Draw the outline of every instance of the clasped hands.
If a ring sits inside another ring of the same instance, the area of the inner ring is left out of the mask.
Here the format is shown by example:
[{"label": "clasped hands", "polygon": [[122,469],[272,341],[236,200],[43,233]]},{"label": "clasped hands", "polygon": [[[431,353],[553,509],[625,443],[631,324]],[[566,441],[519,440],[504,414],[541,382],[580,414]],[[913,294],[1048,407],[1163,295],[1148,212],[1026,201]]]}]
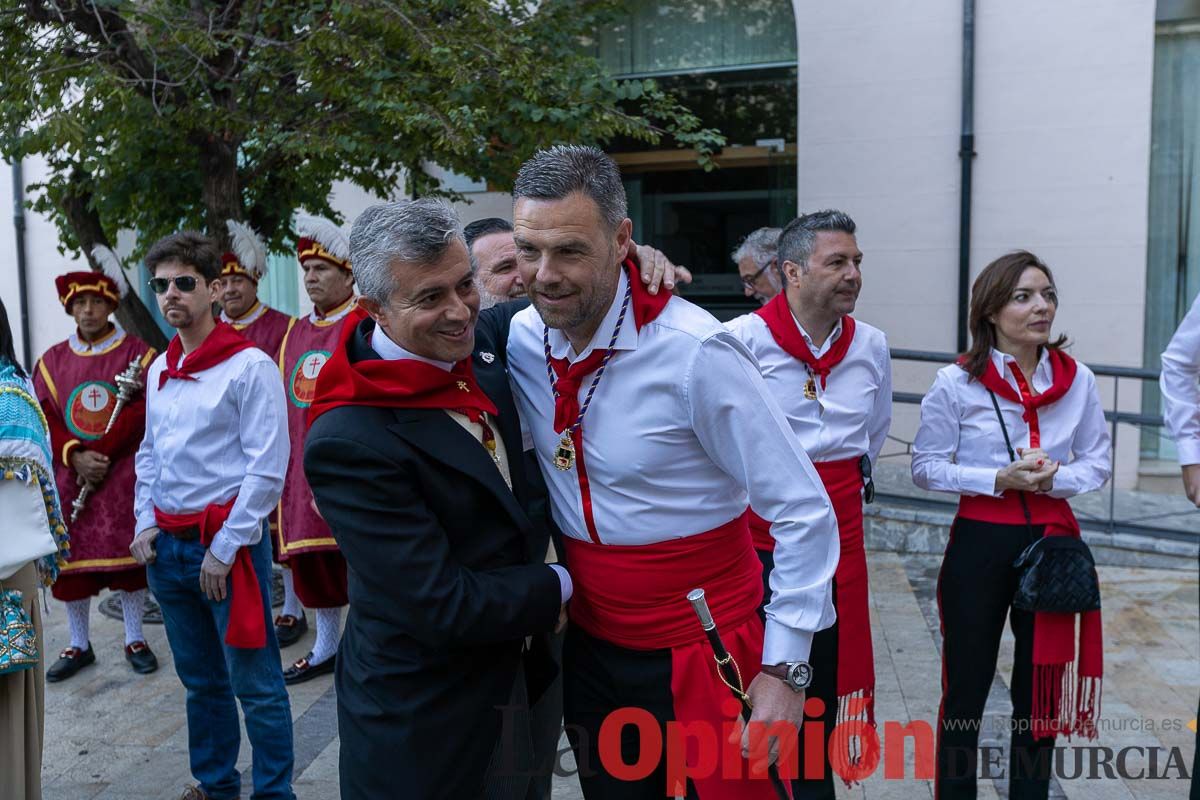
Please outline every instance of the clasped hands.
[{"label": "clasped hands", "polygon": [[997,492],[1012,490],[1045,493],[1052,490],[1054,477],[1060,466],[1059,462],[1055,461],[1042,448],[1018,448],[1017,452],[1020,458],[1000,470],[997,474],[995,484]]}]

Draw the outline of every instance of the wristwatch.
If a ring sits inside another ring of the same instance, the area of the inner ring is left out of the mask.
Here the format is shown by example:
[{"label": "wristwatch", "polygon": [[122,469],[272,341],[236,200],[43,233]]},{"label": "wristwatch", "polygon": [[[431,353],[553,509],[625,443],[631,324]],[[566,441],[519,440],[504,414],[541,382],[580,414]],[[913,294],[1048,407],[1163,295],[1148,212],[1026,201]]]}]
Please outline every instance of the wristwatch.
[{"label": "wristwatch", "polygon": [[800,661],[761,666],[761,672],[782,680],[794,692],[799,693],[804,691],[812,682],[812,668],[807,662]]}]

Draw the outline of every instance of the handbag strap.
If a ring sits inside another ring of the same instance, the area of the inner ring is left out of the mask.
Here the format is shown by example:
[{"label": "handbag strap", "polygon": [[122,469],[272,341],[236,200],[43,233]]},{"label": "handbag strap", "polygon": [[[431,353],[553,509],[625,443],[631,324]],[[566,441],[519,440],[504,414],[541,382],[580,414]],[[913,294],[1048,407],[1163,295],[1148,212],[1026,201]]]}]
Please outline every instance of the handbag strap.
[{"label": "handbag strap", "polygon": [[[1014,449],[1013,449],[1005,421],[1001,412],[995,393],[989,389],[988,392],[1001,428],[1007,451],[1011,462],[1015,463],[1017,461]],[[1023,491],[1017,490],[1018,497],[1029,534],[1032,540],[1034,536],[1030,511]]]}]

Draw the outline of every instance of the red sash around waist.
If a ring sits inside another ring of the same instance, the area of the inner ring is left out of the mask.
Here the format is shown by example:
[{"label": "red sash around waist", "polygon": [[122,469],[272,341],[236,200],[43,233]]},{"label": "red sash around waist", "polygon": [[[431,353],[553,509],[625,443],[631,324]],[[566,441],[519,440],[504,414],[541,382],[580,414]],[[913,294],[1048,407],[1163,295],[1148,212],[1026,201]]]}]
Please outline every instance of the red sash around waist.
[{"label": "red sash around waist", "polygon": [[[840,496],[847,510],[856,507],[861,517],[861,503],[862,473],[859,464],[859,457],[834,461],[814,462],[814,466],[820,476],[840,521],[842,513],[839,509],[839,500],[835,498],[831,485],[844,487]],[[760,551],[773,552],[775,548],[775,541],[770,533],[771,522],[749,510],[749,521],[755,549]]]},{"label": "red sash around waist", "polygon": [[[264,647],[266,643],[265,618],[262,598],[248,547],[239,547],[229,577],[230,611],[225,640],[230,646],[251,649]],[[159,528],[167,532],[192,527],[199,528],[201,545],[208,547],[227,519],[237,496],[223,504],[211,504],[202,511],[189,514],[170,514],[155,507],[155,520]]]},{"label": "red sash around waist", "polygon": [[[721,713],[730,699],[730,690],[719,678],[712,650],[685,595],[693,588],[703,588],[725,645],[738,664],[745,687],[760,672],[764,629],[756,611],[762,596],[761,565],[753,549],[745,514],[722,526],[702,534],[640,546],[600,545],[574,538],[563,538],[567,563],[575,588],[569,611],[572,623],[594,637],[634,650],[670,648],[672,661],[671,687],[676,721],[682,724],[704,721],[720,732],[734,718]],[[747,777],[748,765],[720,764],[707,779],[691,775],[701,800],[770,800],[776,796],[766,779]],[[687,766],[693,767],[700,757],[693,746],[685,754]],[[723,763],[729,748],[720,746],[718,757]],[[722,778],[727,773],[741,778]]]},{"label": "red sash around waist", "polygon": [[[1103,661],[1102,623],[1100,609],[1079,614],[1077,654],[1075,614],[1034,612],[1032,733],[1037,738],[1048,738],[1060,735],[1080,734],[1090,739],[1097,736],[1096,721],[1099,717]],[[1002,525],[1026,525],[1019,492],[1007,491],[1001,496],[961,496],[958,512],[960,518]],[[1032,526],[1044,526],[1044,536],[1081,536],[1080,527],[1067,500],[1027,491],[1024,495]]]}]

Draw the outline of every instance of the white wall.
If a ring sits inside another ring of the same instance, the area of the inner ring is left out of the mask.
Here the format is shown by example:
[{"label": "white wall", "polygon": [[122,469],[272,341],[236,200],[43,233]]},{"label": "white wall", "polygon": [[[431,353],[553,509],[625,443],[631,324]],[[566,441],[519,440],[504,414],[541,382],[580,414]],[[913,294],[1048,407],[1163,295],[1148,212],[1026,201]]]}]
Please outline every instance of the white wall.
[{"label": "white wall", "polygon": [[[1147,203],[1155,8],[1153,0],[1009,0],[976,3],[975,149],[971,264],[973,277],[994,257],[1016,248],[1032,249],[1054,268],[1063,303],[1056,327],[1077,341],[1072,352],[1083,360],[1138,367],[1142,360]],[[799,205],[801,210],[841,206],[856,219],[865,256],[864,288],[857,314],[887,331],[893,347],[953,351],[956,337],[961,97],[962,3],[796,0],[799,61]],[[1118,483],[1131,486],[1136,476],[1136,436],[1126,431],[1118,443]],[[897,364],[897,390],[922,391],[930,384],[932,368]],[[916,425],[915,408],[898,407],[894,434],[910,441]],[[1124,383],[1122,408],[1138,408],[1141,391]],[[1107,402],[1112,386],[1103,384]]]}]

